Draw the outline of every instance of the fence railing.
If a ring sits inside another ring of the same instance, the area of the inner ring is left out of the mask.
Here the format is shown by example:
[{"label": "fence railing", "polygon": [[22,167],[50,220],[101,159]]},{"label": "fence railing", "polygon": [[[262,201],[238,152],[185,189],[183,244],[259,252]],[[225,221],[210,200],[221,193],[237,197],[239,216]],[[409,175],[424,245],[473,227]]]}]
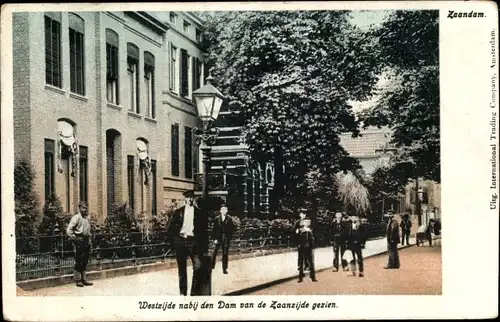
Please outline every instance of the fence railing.
[{"label": "fence railing", "polygon": [[[166,231],[151,231],[149,232],[133,232],[118,234],[96,234],[92,236],[92,249],[88,267],[88,271],[98,271],[120,267],[141,265],[150,263],[171,261],[175,260],[175,250],[169,239]],[[72,274],[74,265],[74,250],[72,242],[65,234],[49,236],[23,237],[16,238],[16,280],[19,281],[31,279]],[[231,242],[229,250],[230,254],[241,254],[264,250],[291,248],[296,246],[296,241],[292,233],[284,230],[274,230],[266,228],[247,228],[237,233]],[[316,247],[322,247],[329,245],[328,231],[318,230],[316,234]],[[381,236],[384,232],[376,228],[368,231],[368,238]],[[209,246],[211,251],[214,246],[212,242]]]}]

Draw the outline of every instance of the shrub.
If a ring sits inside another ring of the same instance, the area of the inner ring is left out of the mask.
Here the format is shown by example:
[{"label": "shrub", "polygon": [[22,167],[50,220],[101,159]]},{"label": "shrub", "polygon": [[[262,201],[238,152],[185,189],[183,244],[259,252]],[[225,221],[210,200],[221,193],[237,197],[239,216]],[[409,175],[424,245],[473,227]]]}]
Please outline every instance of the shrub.
[{"label": "shrub", "polygon": [[36,238],[29,238],[38,234],[37,224],[40,218],[39,203],[38,198],[33,189],[33,182],[35,178],[35,174],[30,165],[25,161],[21,161],[15,166],[14,173],[14,194],[15,208],[14,207],[15,216],[16,252],[23,253],[37,252],[39,248]]},{"label": "shrub", "polygon": [[43,211],[43,216],[42,221],[39,227],[40,233],[47,236],[52,235],[58,235],[64,233],[65,230],[73,214],[63,212],[60,199],[54,194],[52,194],[47,201],[44,206]]}]

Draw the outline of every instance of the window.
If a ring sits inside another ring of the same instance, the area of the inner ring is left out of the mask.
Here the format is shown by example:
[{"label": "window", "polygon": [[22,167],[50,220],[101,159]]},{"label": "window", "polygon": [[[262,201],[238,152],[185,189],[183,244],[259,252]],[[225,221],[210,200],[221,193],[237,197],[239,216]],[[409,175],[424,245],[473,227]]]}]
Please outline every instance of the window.
[{"label": "window", "polygon": [[171,46],[170,57],[170,89],[171,91],[176,93],[178,92],[177,71],[177,50],[178,49],[173,46]]},{"label": "window", "polygon": [[192,138],[193,134],[192,132],[192,128],[186,126],[184,130],[185,133],[184,138],[184,158],[185,174],[185,178],[192,179],[193,175],[193,145]]},{"label": "window", "polygon": [[70,55],[70,88],[71,92],[81,95],[85,95],[84,63],[84,26],[84,21],[76,15],[69,13],[69,33]]},{"label": "window", "polygon": [[200,42],[202,41],[202,35],[201,31],[197,28],[195,29],[196,31],[196,40]]},{"label": "window", "polygon": [[177,15],[174,13],[170,13],[170,23],[171,23],[175,25],[177,21]]},{"label": "window", "polygon": [[199,146],[194,142],[196,142],[194,138],[195,134],[193,132],[192,134],[193,148],[193,172],[195,175],[199,174],[199,168],[198,170],[199,160]]},{"label": "window", "polygon": [[44,163],[45,171],[44,176],[45,174],[45,201],[48,201],[49,197],[55,192],[55,178],[54,174],[55,148],[55,144],[54,140],[46,139],[44,141]]},{"label": "window", "polygon": [[87,202],[88,204],[88,148],[84,146],[80,146],[79,149],[79,185],[80,201]]},{"label": "window", "polygon": [[128,194],[128,198],[129,206],[133,211],[134,209],[134,177],[135,169],[134,156],[127,156],[127,174]]},{"label": "window", "polygon": [[155,67],[155,59],[153,55],[148,52],[144,52],[144,72],[146,95],[146,100],[147,116],[155,119],[155,79],[154,75]]},{"label": "window", "polygon": [[133,44],[129,43],[127,45],[127,68],[129,81],[130,91],[130,105],[129,110],[134,112],[138,114],[140,113],[140,108],[139,104],[140,100],[139,89],[139,51],[138,47]]},{"label": "window", "polygon": [[113,31],[107,28],[106,33],[106,71],[107,69],[106,78],[106,82],[107,98],[108,102],[119,105],[119,98],[118,81],[119,77],[118,60],[118,35]]},{"label": "window", "polygon": [[179,176],[179,125],[177,124],[172,124],[171,129],[171,163],[172,161],[171,168],[172,176]]},{"label": "window", "polygon": [[61,54],[61,13],[45,13],[44,19],[45,37],[45,71],[46,83],[55,87],[62,88]]},{"label": "window", "polygon": [[182,49],[181,50],[181,69],[180,73],[181,83],[181,91],[180,93],[182,97],[188,97],[189,95],[189,76],[188,78],[189,72],[189,57],[186,50]]},{"label": "window", "polygon": [[157,165],[156,160],[151,160],[151,183],[152,203],[151,208],[152,212],[152,216],[156,216],[157,214],[157,179],[156,181]]},{"label": "window", "polygon": [[192,57],[192,69],[191,67],[192,75],[192,82],[193,86],[192,91],[194,91],[200,88],[201,86],[201,74],[202,68],[200,59],[195,57]]},{"label": "window", "polygon": [[190,30],[190,26],[191,26],[189,22],[185,21],[184,20],[183,27],[183,31],[187,34],[189,34]]}]

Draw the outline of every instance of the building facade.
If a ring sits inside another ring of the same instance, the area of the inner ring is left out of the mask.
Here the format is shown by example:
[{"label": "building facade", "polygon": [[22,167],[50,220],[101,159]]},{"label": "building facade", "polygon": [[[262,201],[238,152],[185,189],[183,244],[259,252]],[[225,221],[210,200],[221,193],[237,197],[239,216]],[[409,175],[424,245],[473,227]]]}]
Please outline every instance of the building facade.
[{"label": "building facade", "polygon": [[13,14],[14,96],[14,148],[16,161],[25,160],[32,165],[36,175],[35,188],[42,204],[53,194],[59,197],[65,212],[75,212],[80,201],[88,202],[90,212],[104,218],[113,205],[128,204],[136,214],[154,215],[171,202],[182,197],[181,192],[194,186],[198,155],[190,130],[199,125],[191,93],[204,83],[203,57],[200,47],[202,22],[196,15],[185,12],[24,12]]},{"label": "building facade", "polygon": [[[347,133],[341,136],[341,144],[352,157],[356,158],[367,175],[372,174],[377,167],[382,166],[388,163],[391,157],[397,151],[390,143],[392,133],[390,129],[385,127],[380,129],[376,128],[370,128],[361,132],[361,136],[356,138],[352,138],[351,134]],[[423,194],[422,203],[422,221],[427,223],[430,218],[440,218],[440,208],[441,201],[440,184],[433,181],[420,179],[418,187],[422,189]],[[382,201],[382,207],[383,211],[391,210],[397,213],[408,213],[415,216],[417,209],[417,199],[416,181],[412,180],[406,185],[404,195],[400,195],[398,202],[386,202]]]}]

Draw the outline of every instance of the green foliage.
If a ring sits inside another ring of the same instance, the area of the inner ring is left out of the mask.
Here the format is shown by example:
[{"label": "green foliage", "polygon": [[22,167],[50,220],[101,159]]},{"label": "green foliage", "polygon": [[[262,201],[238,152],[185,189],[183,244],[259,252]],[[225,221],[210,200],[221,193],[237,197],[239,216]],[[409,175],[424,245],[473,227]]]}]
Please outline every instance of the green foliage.
[{"label": "green foliage", "polygon": [[354,174],[350,172],[346,173],[338,173],[336,176],[338,196],[342,202],[347,212],[353,215],[363,216],[367,214],[370,209],[370,195],[368,190]]},{"label": "green foliage", "polygon": [[[39,204],[38,198],[33,189],[33,182],[35,178],[35,174],[30,165],[26,161],[22,161],[15,165],[14,174],[14,196],[15,206],[14,210],[15,214],[15,232],[16,238],[35,236],[38,232],[37,225],[40,217]],[[17,243],[16,250],[19,252],[33,252],[38,249],[38,245],[34,239],[26,239],[21,243]]]},{"label": "green foliage", "polygon": [[15,204],[16,226],[16,236],[30,236],[36,234],[36,225],[40,217],[38,196],[37,196],[33,189],[35,174],[30,165],[25,161],[21,161],[15,166],[14,173],[14,196]]},{"label": "green foliage", "polygon": [[358,133],[356,122],[349,100],[363,100],[370,97],[378,74],[378,63],[374,49],[375,43],[349,22],[349,13],[342,11],[284,11],[266,12],[247,11],[243,12],[218,12],[207,16],[208,25],[205,35],[205,49],[209,54],[207,65],[214,67],[213,76],[221,82],[216,85],[228,98],[229,110],[243,110],[245,117],[245,139],[256,159],[271,159],[275,157],[274,152],[279,149],[287,169],[287,180],[296,197],[305,191],[304,176],[308,171],[317,169],[324,173],[335,173],[341,170],[356,168],[357,162],[349,156],[339,143],[339,134],[345,132]]},{"label": "green foliage", "polygon": [[40,233],[44,235],[57,235],[64,232],[73,214],[65,213],[63,211],[60,199],[53,193],[46,202],[43,209],[43,218],[41,223],[39,227]]},{"label": "green foliage", "polygon": [[439,61],[439,32],[438,11],[407,11],[394,11],[380,29],[373,31],[373,35],[379,38],[380,60],[384,64],[388,86],[383,91],[377,104],[363,113],[360,118],[366,127],[371,126],[390,126],[393,130],[393,142],[399,148],[400,156],[399,161],[402,165],[398,168],[409,170],[404,177],[419,176],[440,182],[440,124]]},{"label": "green foliage", "polygon": [[104,229],[107,234],[115,235],[120,234],[124,234],[129,233],[138,228],[134,214],[132,209],[125,204],[120,205],[113,205],[108,213],[105,223],[105,227]]}]

